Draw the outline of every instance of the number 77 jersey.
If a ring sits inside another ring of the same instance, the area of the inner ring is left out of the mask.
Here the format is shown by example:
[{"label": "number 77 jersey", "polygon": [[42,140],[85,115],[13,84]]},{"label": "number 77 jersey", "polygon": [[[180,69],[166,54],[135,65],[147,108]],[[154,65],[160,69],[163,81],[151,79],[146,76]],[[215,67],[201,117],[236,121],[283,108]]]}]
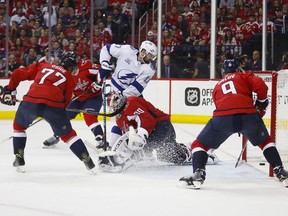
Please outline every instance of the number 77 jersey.
[{"label": "number 77 jersey", "polygon": [[17,69],[12,73],[8,87],[10,89],[16,89],[21,81],[28,80],[35,80],[31,85],[29,90],[26,95],[25,94],[22,100],[37,104],[42,103],[54,107],[64,108],[70,103],[72,96],[73,90],[75,86],[75,83],[71,74],[71,73],[64,68],[60,66],[42,62],[33,64],[25,68],[21,68]]},{"label": "number 77 jersey", "polygon": [[215,104],[216,108],[213,113],[213,116],[223,116],[244,113],[255,113],[257,112],[253,102],[252,92],[256,93],[258,99],[263,100],[267,98],[268,87],[262,79],[256,76],[250,72],[236,72],[234,73],[230,73],[226,75],[223,79],[218,82],[214,88],[212,96]]}]

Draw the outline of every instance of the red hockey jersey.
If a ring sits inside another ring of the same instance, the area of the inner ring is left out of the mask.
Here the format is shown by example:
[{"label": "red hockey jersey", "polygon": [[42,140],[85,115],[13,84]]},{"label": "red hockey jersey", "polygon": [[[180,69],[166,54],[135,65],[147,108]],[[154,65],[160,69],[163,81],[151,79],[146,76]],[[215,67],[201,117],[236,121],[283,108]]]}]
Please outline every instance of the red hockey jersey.
[{"label": "red hockey jersey", "polygon": [[71,74],[71,73],[64,68],[60,66],[50,64],[48,63],[43,62],[39,63],[33,64],[25,68],[20,68],[15,70],[12,74],[8,85],[8,89],[12,90],[17,88],[20,82],[26,80],[34,80],[30,87],[28,94],[24,95],[23,100],[29,102],[38,104],[42,103],[50,106],[55,107],[65,108],[70,102],[72,97],[72,93],[75,86],[75,83]]},{"label": "red hockey jersey", "polygon": [[80,60],[78,64],[78,69],[79,71],[77,75],[73,77],[76,83],[76,87],[75,87],[73,92],[74,96],[78,96],[85,92],[82,96],[81,96],[76,100],[83,101],[84,101],[92,97],[98,96],[102,91],[100,90],[96,92],[95,93],[89,90],[91,83],[95,81],[99,84],[100,84],[101,86],[102,82],[100,79],[99,68],[100,70],[100,65],[92,63],[91,61],[87,60]]},{"label": "red hockey jersey", "polygon": [[149,135],[150,135],[155,127],[157,122],[163,121],[166,120],[170,120],[170,115],[169,115],[158,109],[153,106],[152,104],[141,97],[136,97],[132,96],[127,98],[127,103],[124,109],[121,114],[117,115],[116,120],[117,125],[121,128],[123,132],[127,132],[129,128],[129,126],[133,126],[136,129],[141,127],[147,130]]},{"label": "red hockey jersey", "polygon": [[246,73],[246,72],[241,73],[237,72],[235,73],[231,73],[226,75],[222,80],[218,82],[214,88],[213,93],[213,98],[216,108],[213,114],[215,116],[223,116],[244,113],[255,113],[257,112],[253,102],[252,92],[255,92],[257,95],[257,99],[262,100],[266,99],[267,97],[268,88],[264,81],[250,72]]}]

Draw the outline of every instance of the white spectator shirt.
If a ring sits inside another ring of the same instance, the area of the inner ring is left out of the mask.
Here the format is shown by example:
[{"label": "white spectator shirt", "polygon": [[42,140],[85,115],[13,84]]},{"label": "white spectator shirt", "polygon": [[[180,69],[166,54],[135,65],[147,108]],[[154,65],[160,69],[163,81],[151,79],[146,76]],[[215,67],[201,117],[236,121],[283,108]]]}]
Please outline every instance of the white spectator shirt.
[{"label": "white spectator shirt", "polygon": [[100,63],[104,61],[110,62],[112,57],[116,58],[116,65],[115,70],[111,78],[111,91],[120,91],[123,95],[127,97],[132,96],[140,96],[150,80],[155,74],[155,69],[154,65],[150,64],[143,64],[137,60],[138,50],[133,47],[129,45],[107,44],[101,49],[100,56]]}]

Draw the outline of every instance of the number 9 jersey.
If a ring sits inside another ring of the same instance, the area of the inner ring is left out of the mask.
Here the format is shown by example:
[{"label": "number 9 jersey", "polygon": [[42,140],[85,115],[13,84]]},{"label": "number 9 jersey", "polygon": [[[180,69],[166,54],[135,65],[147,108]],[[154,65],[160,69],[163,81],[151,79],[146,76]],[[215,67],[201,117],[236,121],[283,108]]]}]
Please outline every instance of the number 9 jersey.
[{"label": "number 9 jersey", "polygon": [[53,107],[66,108],[69,103],[70,103],[75,85],[72,74],[62,66],[55,65],[43,62],[33,64],[25,68],[20,68],[15,70],[12,74],[8,85],[8,89],[16,89],[20,82],[26,80],[35,80],[31,85],[29,90],[25,96],[24,94],[23,100],[33,103],[38,104],[42,103]]},{"label": "number 9 jersey", "polygon": [[212,96],[215,104],[216,108],[213,113],[213,116],[223,116],[236,114],[247,113],[256,113],[257,111],[254,105],[253,99],[252,92],[256,93],[257,99],[262,100],[267,99],[267,94],[268,88],[264,81],[250,72],[237,72],[233,73],[228,73],[223,79],[218,82],[214,88]]}]

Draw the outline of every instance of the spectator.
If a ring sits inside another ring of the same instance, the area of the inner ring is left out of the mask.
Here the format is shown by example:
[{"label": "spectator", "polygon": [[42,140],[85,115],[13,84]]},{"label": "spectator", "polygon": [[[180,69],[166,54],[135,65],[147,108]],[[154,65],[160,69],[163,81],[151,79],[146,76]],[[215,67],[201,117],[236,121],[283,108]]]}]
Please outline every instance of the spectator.
[{"label": "spectator", "polygon": [[14,21],[15,22],[16,22],[17,25],[21,25],[21,21],[22,19],[26,19],[26,18],[23,14],[23,10],[22,8],[18,8],[17,11],[17,13],[11,17],[10,22],[10,27]]},{"label": "spectator", "polygon": [[202,52],[196,54],[198,55],[196,57],[197,61],[194,66],[194,70],[192,78],[209,78],[210,76],[210,72],[209,65],[207,61],[206,59],[205,61],[205,57],[204,53],[200,53]]},{"label": "spectator", "polygon": [[193,23],[190,25],[190,29],[189,34],[187,38],[184,40],[190,45],[198,45],[199,43],[199,39],[200,29],[195,25],[197,24]]},{"label": "spectator", "polygon": [[49,29],[47,28],[43,30],[43,34],[40,38],[38,44],[39,42],[39,44],[42,48],[42,50],[44,50],[48,47],[49,37]]},{"label": "spectator", "polygon": [[54,27],[57,23],[57,19],[58,19],[57,15],[57,11],[55,6],[52,6],[51,9],[50,15],[49,12],[49,7],[47,7],[43,8],[44,13],[43,14],[43,23],[45,27],[48,27],[49,25],[49,20],[50,22],[51,27]]},{"label": "spectator", "polygon": [[87,37],[83,37],[83,38],[80,42],[78,46],[76,48],[76,52],[78,57],[80,57],[80,59],[90,59],[90,44],[89,46]]},{"label": "spectator", "polygon": [[188,35],[187,28],[188,30],[188,24],[185,20],[185,19],[183,15],[179,15],[177,21],[176,25],[178,30],[179,28],[182,32],[183,38],[186,38]]},{"label": "spectator", "polygon": [[172,37],[171,33],[169,29],[165,29],[163,32],[162,45],[162,54],[167,55],[169,55],[175,51],[175,47],[177,44],[177,39],[173,37]]},{"label": "spectator", "polygon": [[226,7],[228,9],[229,9],[235,5],[235,0],[220,0],[219,7],[219,8]]},{"label": "spectator", "polygon": [[42,57],[43,56],[43,52],[42,48],[38,43],[38,39],[35,37],[31,37],[30,40],[30,47],[29,45],[26,49],[26,51],[30,49],[31,48],[33,48],[35,51],[38,58]]},{"label": "spectator", "polygon": [[38,60],[38,62],[40,62],[53,63],[54,59],[53,55],[52,57],[51,55],[49,59],[49,48],[46,48],[45,51],[45,55]]},{"label": "spectator", "polygon": [[27,37],[31,37],[32,35],[32,30],[29,28],[28,23],[26,18],[22,19],[21,22],[20,26],[19,26],[17,31],[17,35],[20,36],[20,32],[21,30],[25,30],[26,31],[26,35]]},{"label": "spectator", "polygon": [[11,47],[11,52],[13,52],[14,53],[16,58],[16,62],[21,63],[19,64],[23,64],[25,49],[24,45],[23,47],[23,43],[21,39],[22,38],[17,38],[15,41],[15,42],[12,48]]},{"label": "spectator", "polygon": [[70,41],[68,46],[65,47],[65,51],[67,52],[70,51],[76,52],[76,44],[74,42]]},{"label": "spectator", "polygon": [[32,30],[32,36],[38,38],[36,39],[40,39],[43,34],[44,30],[42,27],[42,26],[39,20],[35,20],[34,28]]},{"label": "spectator", "polygon": [[252,60],[249,64],[249,67],[251,71],[261,71],[262,67],[262,62],[260,58],[260,52],[256,50],[254,50],[252,56]]},{"label": "spectator", "polygon": [[61,59],[62,54],[63,56],[64,51],[61,49],[60,44],[58,41],[55,41],[52,46],[51,55],[52,56],[55,58],[57,57]]},{"label": "spectator", "polygon": [[171,63],[170,58],[170,56],[168,55],[164,55],[163,58],[162,70],[161,75],[162,78],[178,78],[179,76],[178,74],[180,70],[176,65]]},{"label": "spectator", "polygon": [[65,47],[69,45],[69,43],[68,39],[67,39],[65,34],[63,33],[65,32],[60,32],[58,40],[60,44],[61,47]]},{"label": "spectator", "polygon": [[100,55],[100,52],[103,46],[106,45],[103,34],[101,32],[99,28],[95,28],[94,31],[93,41],[92,43],[95,59],[99,59]]},{"label": "spectator", "polygon": [[113,35],[112,36],[112,42],[118,44],[124,44],[126,43],[129,32],[129,26],[128,19],[121,13],[119,8],[117,7],[113,9],[113,22],[117,24],[116,29],[115,27],[114,33],[112,30]]},{"label": "spectator", "polygon": [[21,65],[20,63],[16,62],[16,58],[14,54],[13,53],[9,55],[8,60],[8,73],[9,74],[5,75],[6,66],[5,61],[2,67],[2,74],[6,76],[4,77],[10,77],[14,70],[20,67]]},{"label": "spectator", "polygon": [[282,59],[281,62],[276,69],[278,71],[279,70],[288,69],[288,53],[286,52],[282,55]]},{"label": "spectator", "polygon": [[241,56],[240,59],[240,65],[239,67],[240,71],[245,72],[245,71],[249,71],[250,69],[248,63],[249,65],[249,60],[248,55],[245,54]]},{"label": "spectator", "polygon": [[28,55],[25,57],[24,58],[24,66],[26,67],[32,64],[37,63],[38,60],[37,57],[35,50],[32,48],[30,48],[29,51]]},{"label": "spectator", "polygon": [[74,10],[71,6],[70,8],[69,2],[68,0],[64,0],[63,5],[63,7],[60,7],[59,10],[58,14],[60,18],[61,18],[68,15],[68,16],[73,17],[74,17],[75,13],[74,14]]},{"label": "spectator", "polygon": [[155,44],[157,44],[157,38],[155,38],[155,36],[153,32],[152,31],[148,31],[147,36],[147,40],[148,40],[154,43]]}]

